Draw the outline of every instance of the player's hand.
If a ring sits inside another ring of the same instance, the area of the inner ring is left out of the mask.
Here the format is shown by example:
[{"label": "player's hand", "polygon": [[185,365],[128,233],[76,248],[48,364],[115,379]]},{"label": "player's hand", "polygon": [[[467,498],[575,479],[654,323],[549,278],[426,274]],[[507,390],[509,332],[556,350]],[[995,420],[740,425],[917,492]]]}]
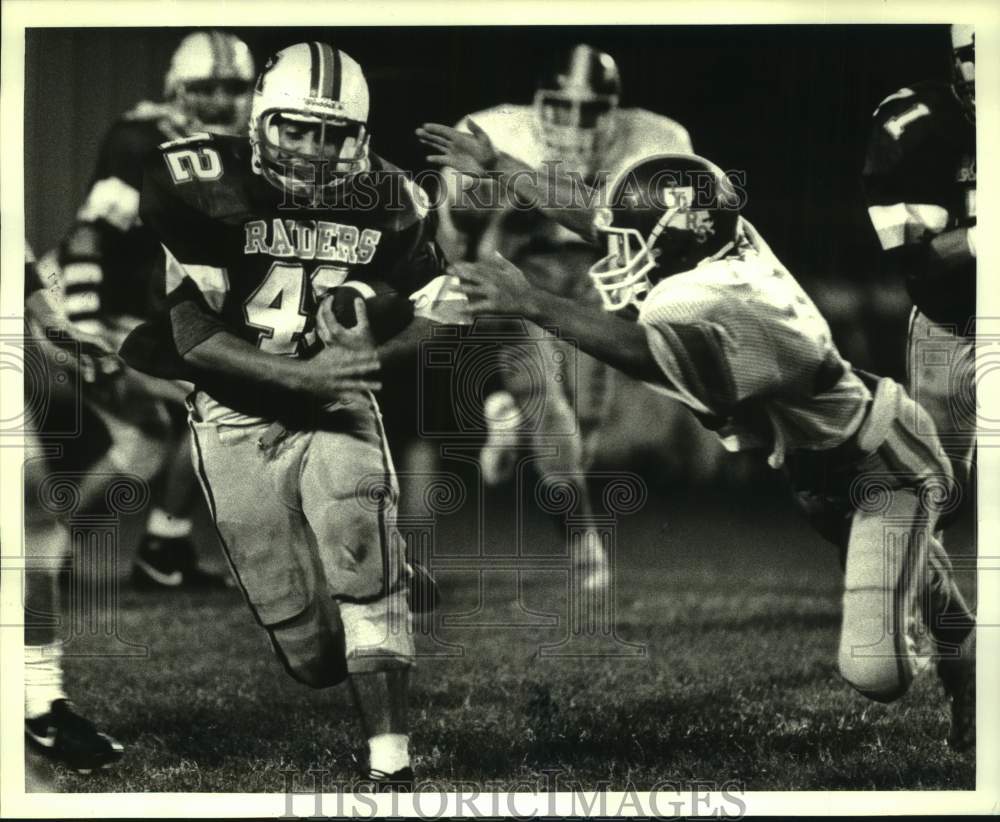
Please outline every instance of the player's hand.
[{"label": "player's hand", "polygon": [[427,123],[416,130],[417,137],[426,147],[435,153],[427,154],[426,161],[451,167],[459,172],[476,177],[485,177],[495,169],[498,158],[498,154],[489,137],[473,120],[469,119],[468,124],[471,134],[442,124]]},{"label": "player's hand", "polygon": [[474,316],[488,314],[509,314],[530,315],[533,310],[535,290],[520,269],[507,260],[498,252],[494,252],[493,256],[483,261],[456,263],[449,268],[448,273],[457,276],[459,280],[457,290],[466,296],[469,303],[468,312]]},{"label": "player's hand", "polygon": [[316,315],[316,329],[324,347],[308,362],[317,380],[319,393],[326,395],[352,390],[380,390],[381,384],[377,377],[380,366],[379,358],[368,320],[364,301],[360,298],[355,301],[356,325],[351,328],[344,327],[337,321],[333,311],[333,296],[329,295],[322,301]]},{"label": "player's hand", "polygon": [[103,337],[82,331],[71,325],[70,332],[78,348],[81,373],[85,382],[96,382],[120,375],[123,368],[123,364],[117,353]]}]

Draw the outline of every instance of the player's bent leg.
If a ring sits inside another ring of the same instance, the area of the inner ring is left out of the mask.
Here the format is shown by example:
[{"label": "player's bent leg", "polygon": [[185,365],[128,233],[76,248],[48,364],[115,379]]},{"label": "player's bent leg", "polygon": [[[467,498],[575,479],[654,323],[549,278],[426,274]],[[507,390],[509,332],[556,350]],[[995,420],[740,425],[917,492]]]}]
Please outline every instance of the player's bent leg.
[{"label": "player's bent leg", "polygon": [[956,334],[954,329],[937,324],[915,309],[910,322],[907,356],[908,393],[931,418],[943,448],[950,461],[959,487],[964,490],[968,488],[974,465],[976,438],[975,348],[973,339]]},{"label": "player's bent leg", "polygon": [[268,631],[280,659],[292,677],[318,688],[320,682],[333,684],[347,676],[337,610],[322,604],[328,595],[313,536],[298,503],[298,478],[311,433],[291,432],[275,448],[263,449],[257,445],[268,426],[225,427],[197,421],[196,411],[191,422],[194,464],[223,549],[238,585],[258,623]]},{"label": "player's bent leg", "polygon": [[276,654],[290,676],[303,684],[316,689],[333,686],[343,681],[347,677],[345,639],[336,605],[324,592],[316,597],[304,612],[289,620],[267,628]]},{"label": "player's bent leg", "polygon": [[896,489],[884,511],[856,511],[852,519],[846,558],[842,624],[838,661],[840,673],[849,684],[868,697],[881,702],[893,701],[903,695],[909,687],[919,666],[915,638],[921,629],[920,604],[928,563],[929,522],[916,493],[908,489]]},{"label": "player's bent leg", "polygon": [[381,788],[406,789],[412,781],[406,720],[408,671],[415,653],[407,592],[409,579],[402,540],[395,527],[397,484],[378,409],[371,395],[359,395],[346,407],[333,413],[313,435],[300,479],[301,507],[313,532],[328,589],[338,599],[350,679],[362,724],[369,741],[370,777]]}]

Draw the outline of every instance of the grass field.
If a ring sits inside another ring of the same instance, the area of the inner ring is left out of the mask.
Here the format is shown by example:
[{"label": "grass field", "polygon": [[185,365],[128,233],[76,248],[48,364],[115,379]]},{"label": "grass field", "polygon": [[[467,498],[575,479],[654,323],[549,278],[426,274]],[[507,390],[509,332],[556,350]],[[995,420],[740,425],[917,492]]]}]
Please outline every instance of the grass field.
[{"label": "grass field", "polygon": [[[811,533],[789,505],[769,487],[757,498],[717,491],[698,494],[652,493],[643,511],[621,522],[617,576],[617,634],[646,648],[644,657],[541,657],[537,650],[567,633],[565,576],[549,570],[524,578],[519,596],[513,571],[485,574],[483,597],[472,570],[439,573],[448,600],[436,617],[435,638],[461,648],[462,656],[422,658],[413,678],[412,747],[419,776],[439,787],[472,782],[497,790],[541,779],[544,771],[559,770],[564,785],[646,790],[657,784],[735,783],[748,790],[849,789],[974,789],[975,757],[955,755],[943,743],[948,721],[942,692],[933,675],[922,676],[903,700],[891,707],[869,702],[841,682],[835,672],[840,576],[833,550]],[[345,688],[313,692],[288,680],[239,595],[146,595],[132,593],[122,581],[118,635],[148,648],[146,657],[70,656],[66,665],[72,696],[127,746],[126,757],[115,770],[88,777],[58,774],[56,785],[66,791],[281,792],[287,770],[326,769],[328,784],[353,780],[362,748]],[[510,506],[490,504],[488,552],[510,554]],[[450,550],[468,540],[468,516],[461,511],[441,522],[437,544]],[[556,544],[560,533],[551,521],[531,521],[524,543],[538,549]],[[98,654],[116,646],[92,638],[76,646]],[[440,651],[441,645],[425,634],[418,645],[424,653]],[[540,612],[561,616],[555,625],[538,625]]]}]

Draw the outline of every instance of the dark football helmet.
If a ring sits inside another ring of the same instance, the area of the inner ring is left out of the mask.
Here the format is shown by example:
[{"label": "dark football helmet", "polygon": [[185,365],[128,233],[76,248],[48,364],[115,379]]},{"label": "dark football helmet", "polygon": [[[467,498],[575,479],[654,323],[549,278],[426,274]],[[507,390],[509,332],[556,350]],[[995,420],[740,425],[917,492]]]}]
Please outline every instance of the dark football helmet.
[{"label": "dark football helmet", "polygon": [[639,306],[654,283],[668,276],[692,269],[704,260],[721,258],[736,245],[741,203],[740,193],[719,167],[704,158],[693,155],[663,154],[644,159],[624,171],[609,189],[604,206],[596,210],[594,225],[598,234],[606,239],[608,254],[591,267],[589,274],[607,310],[618,311],[630,305]]},{"label": "dark football helmet", "polygon": [[951,35],[953,59],[953,83],[956,93],[974,117],[975,113],[975,34],[973,25],[963,24],[952,24],[951,29]]},{"label": "dark football helmet", "polygon": [[620,78],[617,66],[612,56],[582,43],[572,48],[540,82],[535,97],[534,104],[549,159],[561,161],[573,167],[589,171],[595,159],[609,142],[613,133],[614,119],[620,96]]}]

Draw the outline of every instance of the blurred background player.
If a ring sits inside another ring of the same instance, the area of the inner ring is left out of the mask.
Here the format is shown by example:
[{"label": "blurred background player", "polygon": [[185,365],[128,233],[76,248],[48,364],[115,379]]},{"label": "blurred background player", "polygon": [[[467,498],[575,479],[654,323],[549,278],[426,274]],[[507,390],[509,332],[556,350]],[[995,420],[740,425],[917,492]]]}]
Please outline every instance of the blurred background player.
[{"label": "blurred background player", "polygon": [[[114,764],[123,755],[123,746],[81,715],[68,699],[63,686],[62,647],[56,635],[55,617],[61,613],[60,590],[57,581],[60,569],[70,551],[70,533],[66,525],[41,501],[43,484],[53,471],[68,472],[77,483],[80,507],[84,507],[103,491],[103,481],[123,470],[105,424],[75,395],[74,380],[55,378],[59,370],[87,365],[88,370],[106,372],[116,370],[117,363],[100,338],[81,333],[70,325],[40,280],[32,253],[26,244],[25,277],[25,405],[27,409],[25,443],[25,556],[27,561],[24,595],[25,628],[24,645],[25,733],[28,744],[26,767],[30,782],[46,790],[44,776],[31,761],[31,751],[82,773]],[[69,438],[65,433],[76,430],[78,435]]]},{"label": "blurred background player", "polygon": [[[555,164],[561,173],[573,175],[588,187],[607,183],[632,162],[661,152],[688,152],[693,149],[687,131],[674,120],[642,109],[620,107],[621,77],[612,56],[582,43],[565,52],[542,78],[531,105],[504,104],[466,116],[456,127],[469,132],[470,122],[487,134],[495,147],[537,170]],[[500,389],[488,396],[483,406],[489,437],[481,453],[482,478],[492,486],[511,479],[519,454],[515,447],[527,436],[541,478],[557,473],[576,485],[581,515],[591,520],[592,509],[583,477],[593,458],[597,430],[607,415],[614,372],[602,363],[560,342],[564,350],[560,365],[546,356],[540,384],[534,372],[518,363],[513,349],[501,354]],[[521,267],[540,288],[588,303],[599,304],[597,293],[583,273],[596,258],[595,247],[535,209],[510,203],[496,185],[442,169],[447,195],[440,210],[439,240],[449,260],[484,260],[497,251]],[[597,532],[589,532],[580,561],[588,564],[585,586],[603,589],[609,582],[606,558]],[[524,409],[534,406],[542,410],[537,420],[526,420]],[[536,326],[527,325],[531,336],[545,336]]]},{"label": "blurred background player", "polygon": [[[101,337],[115,351],[133,327],[150,316],[164,298],[163,252],[155,235],[139,221],[138,210],[144,157],[161,143],[203,132],[226,134],[242,133],[248,120],[250,93],[255,75],[253,59],[246,44],[230,33],[200,30],[184,38],[173,55],[164,81],[164,102],[141,101],[112,126],[102,143],[93,182],[72,228],[57,250],[57,264],[65,298],[65,311],[71,323],[81,331]],[[163,466],[146,525],[146,532],[134,559],[132,583],[141,589],[220,588],[230,585],[229,577],[199,568],[191,535],[193,506],[197,504],[196,481],[192,471],[184,398],[190,386],[151,378],[125,367],[116,381],[102,381],[88,390],[88,399],[96,404],[116,433],[138,427],[140,439],[158,443]],[[136,454],[136,459],[151,460],[149,447]]]},{"label": "blurred background player", "polygon": [[863,172],[869,215],[891,270],[904,278],[914,306],[909,327],[907,366],[910,393],[931,415],[942,443],[953,464],[955,474],[966,491],[973,472],[976,430],[976,407],[974,346],[976,295],[976,142],[975,119],[975,35],[971,25],[952,25],[953,82],[923,82],[901,89],[883,100],[876,111]]}]

